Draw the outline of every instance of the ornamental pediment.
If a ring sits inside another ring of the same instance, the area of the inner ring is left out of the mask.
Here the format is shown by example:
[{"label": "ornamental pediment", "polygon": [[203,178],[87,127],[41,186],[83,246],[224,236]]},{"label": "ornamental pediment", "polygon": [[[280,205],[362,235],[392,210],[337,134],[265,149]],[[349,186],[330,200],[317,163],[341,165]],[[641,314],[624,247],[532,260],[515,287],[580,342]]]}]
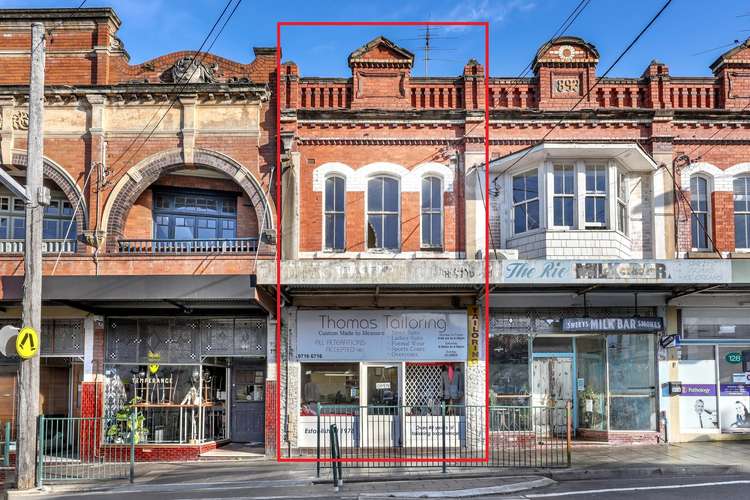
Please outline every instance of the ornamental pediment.
[{"label": "ornamental pediment", "polygon": [[541,47],[537,53],[533,65],[535,70],[541,65],[590,65],[597,64],[599,60],[599,54],[596,48],[591,44],[578,37],[559,37]]}]

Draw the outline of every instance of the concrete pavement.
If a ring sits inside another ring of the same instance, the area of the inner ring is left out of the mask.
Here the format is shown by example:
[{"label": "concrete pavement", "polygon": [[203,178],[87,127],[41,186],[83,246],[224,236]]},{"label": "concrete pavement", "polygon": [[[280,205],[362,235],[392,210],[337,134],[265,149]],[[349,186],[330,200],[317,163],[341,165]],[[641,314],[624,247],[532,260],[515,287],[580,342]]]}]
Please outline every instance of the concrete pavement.
[{"label": "concrete pavement", "polygon": [[[564,469],[511,469],[450,467],[447,474],[442,474],[440,468],[344,469],[344,487],[337,496],[341,498],[367,498],[424,496],[438,498],[440,492],[452,492],[451,498],[464,496],[463,492],[471,492],[472,496],[485,496],[547,486],[555,481],[561,484],[572,484],[577,481],[632,481],[635,477],[640,481],[654,481],[669,477],[703,478],[725,476],[729,474],[750,474],[750,441],[744,442],[712,442],[646,446],[578,445],[574,450],[572,467]],[[171,498],[330,498],[334,496],[329,469],[322,469],[322,478],[315,478],[315,464],[279,463],[268,460],[186,463],[137,463],[135,485],[123,481],[85,484],[47,485],[43,496],[47,498],[131,498],[136,495],[140,500]],[[31,497],[42,496],[36,491]]]}]

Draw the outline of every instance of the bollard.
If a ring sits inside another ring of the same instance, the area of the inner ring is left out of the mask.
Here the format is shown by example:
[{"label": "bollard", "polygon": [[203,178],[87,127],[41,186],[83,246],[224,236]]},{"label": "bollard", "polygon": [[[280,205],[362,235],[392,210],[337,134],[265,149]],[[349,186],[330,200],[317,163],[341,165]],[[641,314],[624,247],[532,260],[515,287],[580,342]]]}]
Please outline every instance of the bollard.
[{"label": "bollard", "polygon": [[331,424],[329,430],[329,436],[331,452],[331,456],[333,477],[333,481],[334,491],[337,492],[339,491],[339,487],[338,468],[336,462],[337,455],[336,450],[336,443],[335,436],[337,433],[337,429],[336,424]]},{"label": "bollard", "polygon": [[338,470],[338,485],[339,487],[343,486],[343,477],[341,449],[340,446],[338,429],[336,427],[336,430],[334,438],[336,446],[336,455],[338,460],[335,465]]}]

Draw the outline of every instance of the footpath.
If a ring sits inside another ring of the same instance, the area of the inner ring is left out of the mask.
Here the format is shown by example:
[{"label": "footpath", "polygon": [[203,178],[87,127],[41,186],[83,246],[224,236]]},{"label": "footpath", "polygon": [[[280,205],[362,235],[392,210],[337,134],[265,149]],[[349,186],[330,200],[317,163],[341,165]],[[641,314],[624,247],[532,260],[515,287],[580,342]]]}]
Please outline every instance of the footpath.
[{"label": "footpath", "polygon": [[276,499],[346,498],[365,499],[394,498],[457,498],[493,496],[547,487],[560,482],[587,479],[612,479],[667,476],[698,477],[703,475],[750,474],[750,442],[716,442],[629,446],[583,445],[574,447],[572,467],[557,469],[504,469],[473,467],[449,467],[447,473],[442,473],[440,468],[344,469],[344,484],[337,493],[334,489],[329,469],[322,469],[320,478],[316,476],[315,463],[278,463],[267,459],[181,463],[137,463],[135,484],[114,480],[106,483],[47,484],[43,490],[22,493],[8,491],[8,498],[100,498],[104,499],[131,498],[150,500],[234,497]]}]

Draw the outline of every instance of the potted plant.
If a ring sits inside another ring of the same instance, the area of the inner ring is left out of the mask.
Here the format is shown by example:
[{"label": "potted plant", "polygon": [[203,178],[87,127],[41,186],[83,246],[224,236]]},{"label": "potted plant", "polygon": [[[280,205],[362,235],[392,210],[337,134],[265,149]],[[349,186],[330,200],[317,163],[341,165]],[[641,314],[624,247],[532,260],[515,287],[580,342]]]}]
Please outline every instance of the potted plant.
[{"label": "potted plant", "polygon": [[136,444],[146,440],[148,429],[144,426],[145,416],[136,405],[141,399],[136,397],[132,399],[115,414],[115,420],[109,427],[107,431],[107,437],[114,442],[119,444],[126,443],[130,443],[131,437]]}]

